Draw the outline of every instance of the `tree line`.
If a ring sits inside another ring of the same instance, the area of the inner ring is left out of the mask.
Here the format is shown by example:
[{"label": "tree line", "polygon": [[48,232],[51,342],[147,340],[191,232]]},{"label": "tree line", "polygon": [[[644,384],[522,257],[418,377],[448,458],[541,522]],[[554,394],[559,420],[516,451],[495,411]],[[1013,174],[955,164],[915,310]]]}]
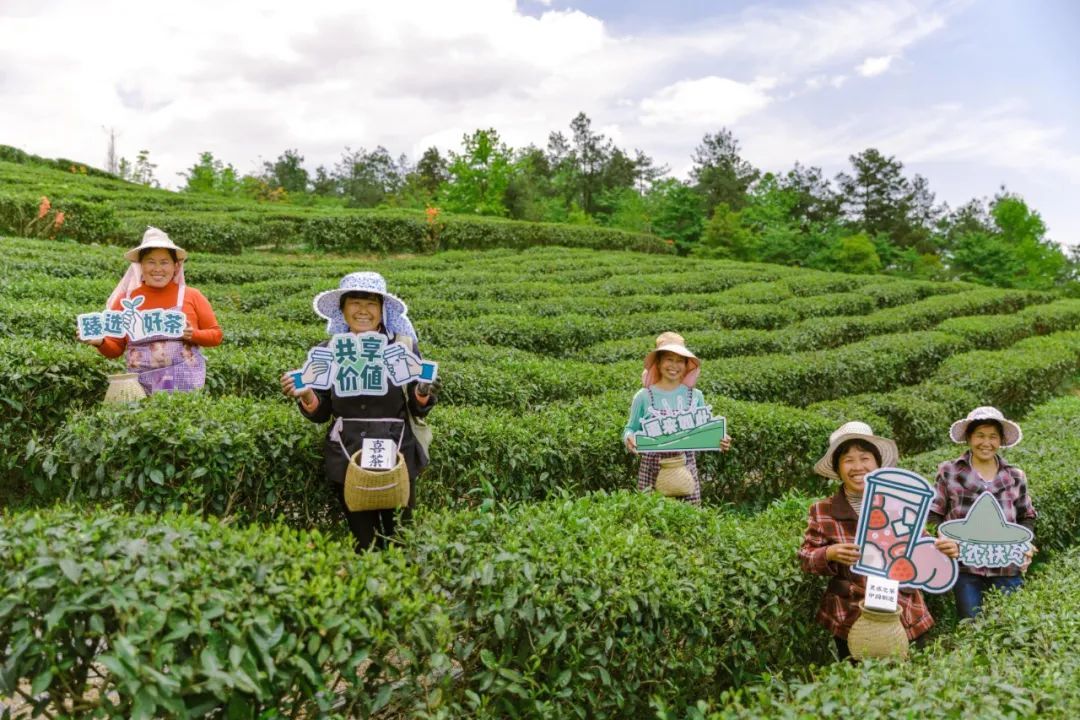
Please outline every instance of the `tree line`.
[{"label": "tree line", "polygon": [[[966,280],[1004,287],[1077,290],[1080,285],[1080,250],[1070,255],[1048,237],[1044,221],[1020,196],[1003,188],[993,198],[976,198],[956,208],[937,201],[926,178],[906,171],[901,161],[872,147],[849,157],[850,169],[828,179],[820,168],[797,164],[785,172],[762,171],[742,157],[739,142],[727,128],[705,134],[693,152],[689,179],[680,181],[640,149],[628,151],[593,129],[589,116],[579,113],[570,123],[569,132],[551,131],[545,147],[510,148],[491,127],[464,136],[459,150],[444,154],[432,146],[414,163],[379,146],[371,150],[346,148],[337,164],[310,172],[300,151],[290,148],[256,172],[243,175],[208,151],[183,174],[183,191],[252,198],[261,201],[367,208],[439,208],[446,211],[532,221],[598,225],[659,235],[672,243],[679,253],[864,273],[884,272],[917,278]],[[121,159],[121,176],[135,182],[157,185],[147,151],[142,151],[133,165]]]}]

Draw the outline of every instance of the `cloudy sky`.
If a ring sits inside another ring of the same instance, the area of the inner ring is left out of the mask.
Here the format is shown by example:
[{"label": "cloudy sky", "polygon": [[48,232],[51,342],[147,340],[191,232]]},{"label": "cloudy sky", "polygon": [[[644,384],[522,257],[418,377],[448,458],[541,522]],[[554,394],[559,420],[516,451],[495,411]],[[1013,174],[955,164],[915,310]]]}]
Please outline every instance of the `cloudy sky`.
[{"label": "cloudy sky", "polygon": [[494,126],[511,146],[544,145],[551,130],[565,130],[579,110],[622,147],[642,149],[684,178],[701,135],[727,126],[742,143],[746,159],[765,170],[786,171],[797,161],[836,174],[852,154],[873,146],[928,178],[939,199],[955,204],[994,194],[1003,183],[1041,212],[1055,241],[1080,245],[1080,203],[1072,196],[1080,183],[1080,4],[1069,0],[757,0],[390,0],[191,0],[165,3],[154,0],[0,0],[0,142],[36,153],[104,165],[108,126],[118,130],[118,153],[129,158],[147,148],[167,186],[205,150],[249,173],[287,148],[298,148],[310,169],[335,163],[345,148],[383,146],[416,159],[428,145],[457,150],[463,133]]}]

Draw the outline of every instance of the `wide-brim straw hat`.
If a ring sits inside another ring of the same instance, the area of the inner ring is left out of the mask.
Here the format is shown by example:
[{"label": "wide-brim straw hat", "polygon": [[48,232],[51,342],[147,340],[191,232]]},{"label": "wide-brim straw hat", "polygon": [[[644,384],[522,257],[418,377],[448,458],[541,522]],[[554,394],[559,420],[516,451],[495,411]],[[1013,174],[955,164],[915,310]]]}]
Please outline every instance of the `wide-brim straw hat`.
[{"label": "wide-brim straw hat", "polygon": [[701,361],[686,347],[684,338],[676,332],[664,332],[655,339],[655,349],[651,351],[645,356],[642,383],[646,388],[658,382],[660,377],[658,363],[659,353],[664,352],[670,352],[681,356],[687,359],[687,370],[682,383],[692,388],[695,384],[700,372]]},{"label": "wide-brim straw hat", "polygon": [[123,257],[130,262],[134,263],[139,261],[139,252],[145,249],[165,249],[174,251],[179,262],[187,259],[187,252],[182,248],[176,245],[165,232],[157,228],[149,226],[144,234],[140,245],[126,252]]},{"label": "wide-brim straw hat", "polygon": [[964,418],[953,423],[950,428],[949,434],[951,439],[958,444],[967,444],[966,431],[971,423],[980,420],[994,420],[1001,424],[1004,434],[1001,447],[1008,448],[1015,446],[1023,439],[1022,430],[1018,424],[1005,418],[1002,412],[993,406],[983,406],[974,409]]},{"label": "wide-brim straw hat", "polygon": [[881,457],[881,467],[895,467],[899,456],[898,448],[893,440],[876,436],[869,425],[863,422],[851,421],[842,425],[830,435],[829,446],[826,452],[814,465],[814,470],[817,474],[830,479],[840,479],[832,463],[833,455],[838,447],[846,441],[854,439],[861,439],[876,447]]},{"label": "wide-brim straw hat", "polygon": [[397,328],[399,324],[396,320],[407,317],[407,307],[404,301],[387,291],[386,281],[381,274],[371,271],[363,271],[347,274],[341,279],[337,289],[322,292],[314,297],[313,306],[316,313],[328,320],[328,328],[344,323],[341,310],[340,300],[343,295],[350,292],[369,293],[381,296],[383,323],[388,329]]}]

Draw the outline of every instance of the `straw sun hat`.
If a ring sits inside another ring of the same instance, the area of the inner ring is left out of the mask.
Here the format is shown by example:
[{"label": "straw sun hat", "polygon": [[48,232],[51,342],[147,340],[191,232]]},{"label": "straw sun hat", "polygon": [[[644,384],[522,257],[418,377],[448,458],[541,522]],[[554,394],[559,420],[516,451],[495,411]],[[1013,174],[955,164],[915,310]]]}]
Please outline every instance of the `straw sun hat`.
[{"label": "straw sun hat", "polygon": [[134,263],[139,261],[139,252],[145,249],[162,249],[173,250],[176,254],[177,260],[182,261],[186,259],[187,255],[186,251],[182,248],[176,245],[165,232],[157,228],[151,226],[145,231],[140,245],[128,251],[124,254],[124,258],[130,262]]},{"label": "straw sun hat", "polygon": [[1002,427],[1004,434],[1001,447],[1006,448],[1013,447],[1022,440],[1022,431],[1018,424],[1005,418],[1002,412],[995,407],[987,406],[982,406],[971,411],[966,418],[960,419],[951,425],[949,434],[951,439],[958,444],[967,444],[966,432],[968,427],[974,422],[982,420],[990,420],[997,421]]},{"label": "straw sun hat", "polygon": [[881,457],[881,467],[894,467],[898,459],[898,448],[893,440],[876,436],[868,424],[857,421],[852,421],[841,426],[830,435],[829,446],[825,453],[814,466],[814,471],[821,476],[832,479],[840,479],[833,465],[833,455],[839,446],[848,440],[859,439],[866,441],[876,447]]},{"label": "straw sun hat", "polygon": [[676,332],[664,332],[655,339],[655,349],[649,352],[644,359],[644,369],[642,377],[642,384],[646,388],[658,382],[660,377],[658,363],[659,353],[664,352],[670,352],[681,356],[687,359],[687,369],[682,383],[692,388],[696,381],[700,372],[700,360],[686,347],[684,338]]}]

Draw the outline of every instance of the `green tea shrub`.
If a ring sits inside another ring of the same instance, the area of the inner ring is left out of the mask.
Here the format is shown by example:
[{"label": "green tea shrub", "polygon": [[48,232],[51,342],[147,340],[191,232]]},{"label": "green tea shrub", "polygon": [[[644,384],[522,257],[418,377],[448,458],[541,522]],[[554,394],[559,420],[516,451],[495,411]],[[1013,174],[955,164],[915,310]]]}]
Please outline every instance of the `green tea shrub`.
[{"label": "green tea shrub", "polygon": [[0,474],[5,480],[0,486],[0,505],[25,500],[30,492],[31,483],[43,491],[40,467],[27,459],[42,445],[49,445],[51,436],[76,410],[101,402],[107,386],[106,375],[109,369],[108,361],[89,348],[70,343],[64,345],[33,339],[0,337],[0,421]]},{"label": "green tea shrub", "polygon": [[623,493],[521,506],[505,513],[482,510],[431,515],[407,535],[406,546],[437,594],[452,598],[451,617],[458,635],[452,655],[462,674],[449,692],[473,717],[600,718],[644,717],[651,695],[663,696],[668,702],[684,702],[797,660],[826,657],[827,647],[812,629],[818,579],[802,574],[793,559],[794,544],[805,523],[806,503],[797,499],[783,500],[751,519],[724,515],[655,496]]},{"label": "green tea shrub", "polygon": [[981,404],[995,405],[1008,415],[1021,415],[1035,405],[1051,397],[1064,382],[1072,378],[1080,367],[1080,331],[1068,331],[1024,340],[1005,350],[967,352],[949,358],[929,377],[932,382],[969,391],[982,399]]},{"label": "green tea shrub", "polygon": [[359,558],[349,546],[318,534],[277,525],[238,527],[184,515],[127,515],[109,510],[56,509],[0,517],[0,648],[4,648],[0,695],[22,698],[35,714],[117,718],[191,717],[368,717],[380,711],[412,717],[437,710],[448,673],[449,624],[440,599],[425,588],[420,569],[395,550]]},{"label": "green tea shrub", "polygon": [[136,404],[102,405],[72,418],[58,433],[43,457],[45,497],[104,503],[121,503],[132,510],[158,512],[186,507],[191,512],[241,518],[250,521],[282,518],[305,527],[335,517],[340,509],[322,475],[323,429],[303,418],[294,405],[284,402],[255,402],[233,397],[211,397],[204,393],[158,393]]},{"label": "green tea shrub", "polygon": [[[894,717],[945,718],[997,718],[1076,717],[1080,710],[1080,685],[1072,681],[1080,672],[1080,655],[1069,650],[1080,642],[1080,629],[1073,600],[1080,591],[1080,550],[1074,549],[1056,559],[1029,581],[1022,591],[1005,596],[996,593],[989,597],[976,621],[962,624],[954,635],[915,654],[908,663],[877,661],[858,664],[838,663],[815,673],[809,680],[772,676],[767,682],[751,684],[717,696],[716,702],[695,705],[687,716],[711,720],[833,717],[837,718]],[[957,682],[957,672],[963,672],[963,682]],[[681,717],[661,712],[661,717]]]}]

